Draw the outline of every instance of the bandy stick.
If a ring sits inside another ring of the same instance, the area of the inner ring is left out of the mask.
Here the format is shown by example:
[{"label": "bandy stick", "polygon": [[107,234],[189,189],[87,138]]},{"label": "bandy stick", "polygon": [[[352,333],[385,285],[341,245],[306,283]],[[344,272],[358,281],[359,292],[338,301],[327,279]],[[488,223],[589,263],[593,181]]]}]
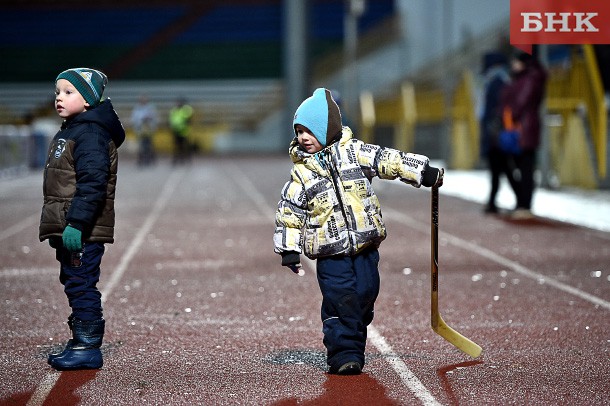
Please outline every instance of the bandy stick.
[{"label": "bandy stick", "polygon": [[[434,331],[461,351],[475,358],[481,354],[482,348],[477,344],[459,333],[446,324],[442,318],[438,306],[438,233],[439,201],[439,185],[432,186],[431,196],[431,259],[431,326]],[[441,177],[444,176],[444,172],[441,168]]]}]

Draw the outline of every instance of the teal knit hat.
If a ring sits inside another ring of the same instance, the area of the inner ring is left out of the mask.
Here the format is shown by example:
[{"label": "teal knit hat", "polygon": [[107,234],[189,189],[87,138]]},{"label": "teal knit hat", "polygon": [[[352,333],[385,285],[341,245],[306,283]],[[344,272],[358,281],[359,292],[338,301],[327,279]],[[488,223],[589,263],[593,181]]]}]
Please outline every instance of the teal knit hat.
[{"label": "teal knit hat", "polygon": [[325,147],[342,131],[342,123],[340,110],[328,89],[323,88],[319,88],[314,91],[312,96],[303,101],[296,111],[293,122],[293,128],[298,124],[308,128],[313,134],[321,145]]},{"label": "teal knit hat", "polygon": [[100,101],[105,88],[108,82],[107,76],[100,71],[88,68],[73,68],[61,72],[57,77],[55,81],[56,82],[60,79],[64,79],[70,82],[79,92],[88,103],[92,107],[96,106]]}]

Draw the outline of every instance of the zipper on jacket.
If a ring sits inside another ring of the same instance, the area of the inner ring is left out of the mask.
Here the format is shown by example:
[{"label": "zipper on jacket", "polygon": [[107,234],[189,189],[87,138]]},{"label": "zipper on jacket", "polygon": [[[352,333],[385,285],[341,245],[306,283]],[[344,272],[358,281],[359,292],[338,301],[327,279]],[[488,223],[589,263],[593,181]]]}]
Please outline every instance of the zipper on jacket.
[{"label": "zipper on jacket", "polygon": [[352,255],[354,251],[354,245],[351,239],[351,226],[350,221],[346,213],[345,208],[339,188],[338,183],[339,175],[337,169],[334,164],[332,160],[332,155],[330,149],[325,152],[323,159],[327,170],[329,171],[332,185],[338,200],[338,203],[345,222],[348,233],[347,237],[349,245],[349,254]]},{"label": "zipper on jacket", "polygon": [[43,175],[43,198],[45,198],[46,200],[47,194],[47,183],[48,171],[50,164],[52,152],[55,147],[55,137],[54,137],[51,142],[51,146],[50,144],[49,149],[47,152],[47,156],[45,162],[44,170]]}]

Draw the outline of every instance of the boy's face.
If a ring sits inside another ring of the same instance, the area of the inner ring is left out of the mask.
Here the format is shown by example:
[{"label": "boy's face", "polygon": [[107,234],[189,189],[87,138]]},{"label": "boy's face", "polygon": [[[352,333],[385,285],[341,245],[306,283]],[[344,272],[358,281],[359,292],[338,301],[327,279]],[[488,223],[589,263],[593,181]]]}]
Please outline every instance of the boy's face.
[{"label": "boy's face", "polygon": [[298,142],[303,149],[309,153],[315,153],[319,151],[323,148],[315,136],[311,133],[309,129],[301,125],[297,124],[295,128],[297,136]]},{"label": "boy's face", "polygon": [[60,117],[67,119],[84,112],[89,105],[82,96],[70,82],[64,79],[59,79],[56,84],[55,97],[55,107],[56,111]]}]

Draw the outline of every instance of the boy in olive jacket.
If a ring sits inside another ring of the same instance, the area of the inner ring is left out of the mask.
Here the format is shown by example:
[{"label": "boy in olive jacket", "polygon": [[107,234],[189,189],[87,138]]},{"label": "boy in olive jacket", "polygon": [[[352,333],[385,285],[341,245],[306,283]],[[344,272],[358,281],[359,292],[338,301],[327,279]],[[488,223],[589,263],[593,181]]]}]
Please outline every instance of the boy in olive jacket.
[{"label": "boy in olive jacket", "polygon": [[40,241],[49,240],[49,244],[56,249],[56,257],[60,264],[60,279],[72,311],[67,321],[73,335],[61,353],[49,355],[48,361],[51,366],[59,370],[100,368],[103,363],[100,347],[102,343],[105,324],[102,311],[101,294],[97,288],[100,275],[100,265],[104,250],[104,243],[114,243],[114,205],[118,160],[117,149],[125,139],[124,129],[109,99],[100,100],[108,79],[102,72],[87,68],[73,68],[60,73],[56,78],[55,107],[58,115],[64,119],[61,129],[54,137],[50,146],[44,172],[43,192],[44,200],[39,231]]},{"label": "boy in olive jacket", "polygon": [[378,199],[371,186],[373,175],[383,179],[398,179],[415,187],[441,185],[442,177],[439,169],[431,167],[427,157],[365,143],[354,138],[350,129],[342,126],[340,111],[329,90],[320,87],[298,107],[293,122],[295,136],[288,151],[294,164],[291,177],[282,190],[277,212],[274,238],[275,252],[282,256],[282,265],[290,267],[294,272],[300,272],[300,253],[317,260],[317,277],[323,298],[321,311],[324,339],[330,373],[347,375],[360,373],[364,364],[367,327],[373,320],[374,304],[379,291],[378,246],[387,237]]}]

